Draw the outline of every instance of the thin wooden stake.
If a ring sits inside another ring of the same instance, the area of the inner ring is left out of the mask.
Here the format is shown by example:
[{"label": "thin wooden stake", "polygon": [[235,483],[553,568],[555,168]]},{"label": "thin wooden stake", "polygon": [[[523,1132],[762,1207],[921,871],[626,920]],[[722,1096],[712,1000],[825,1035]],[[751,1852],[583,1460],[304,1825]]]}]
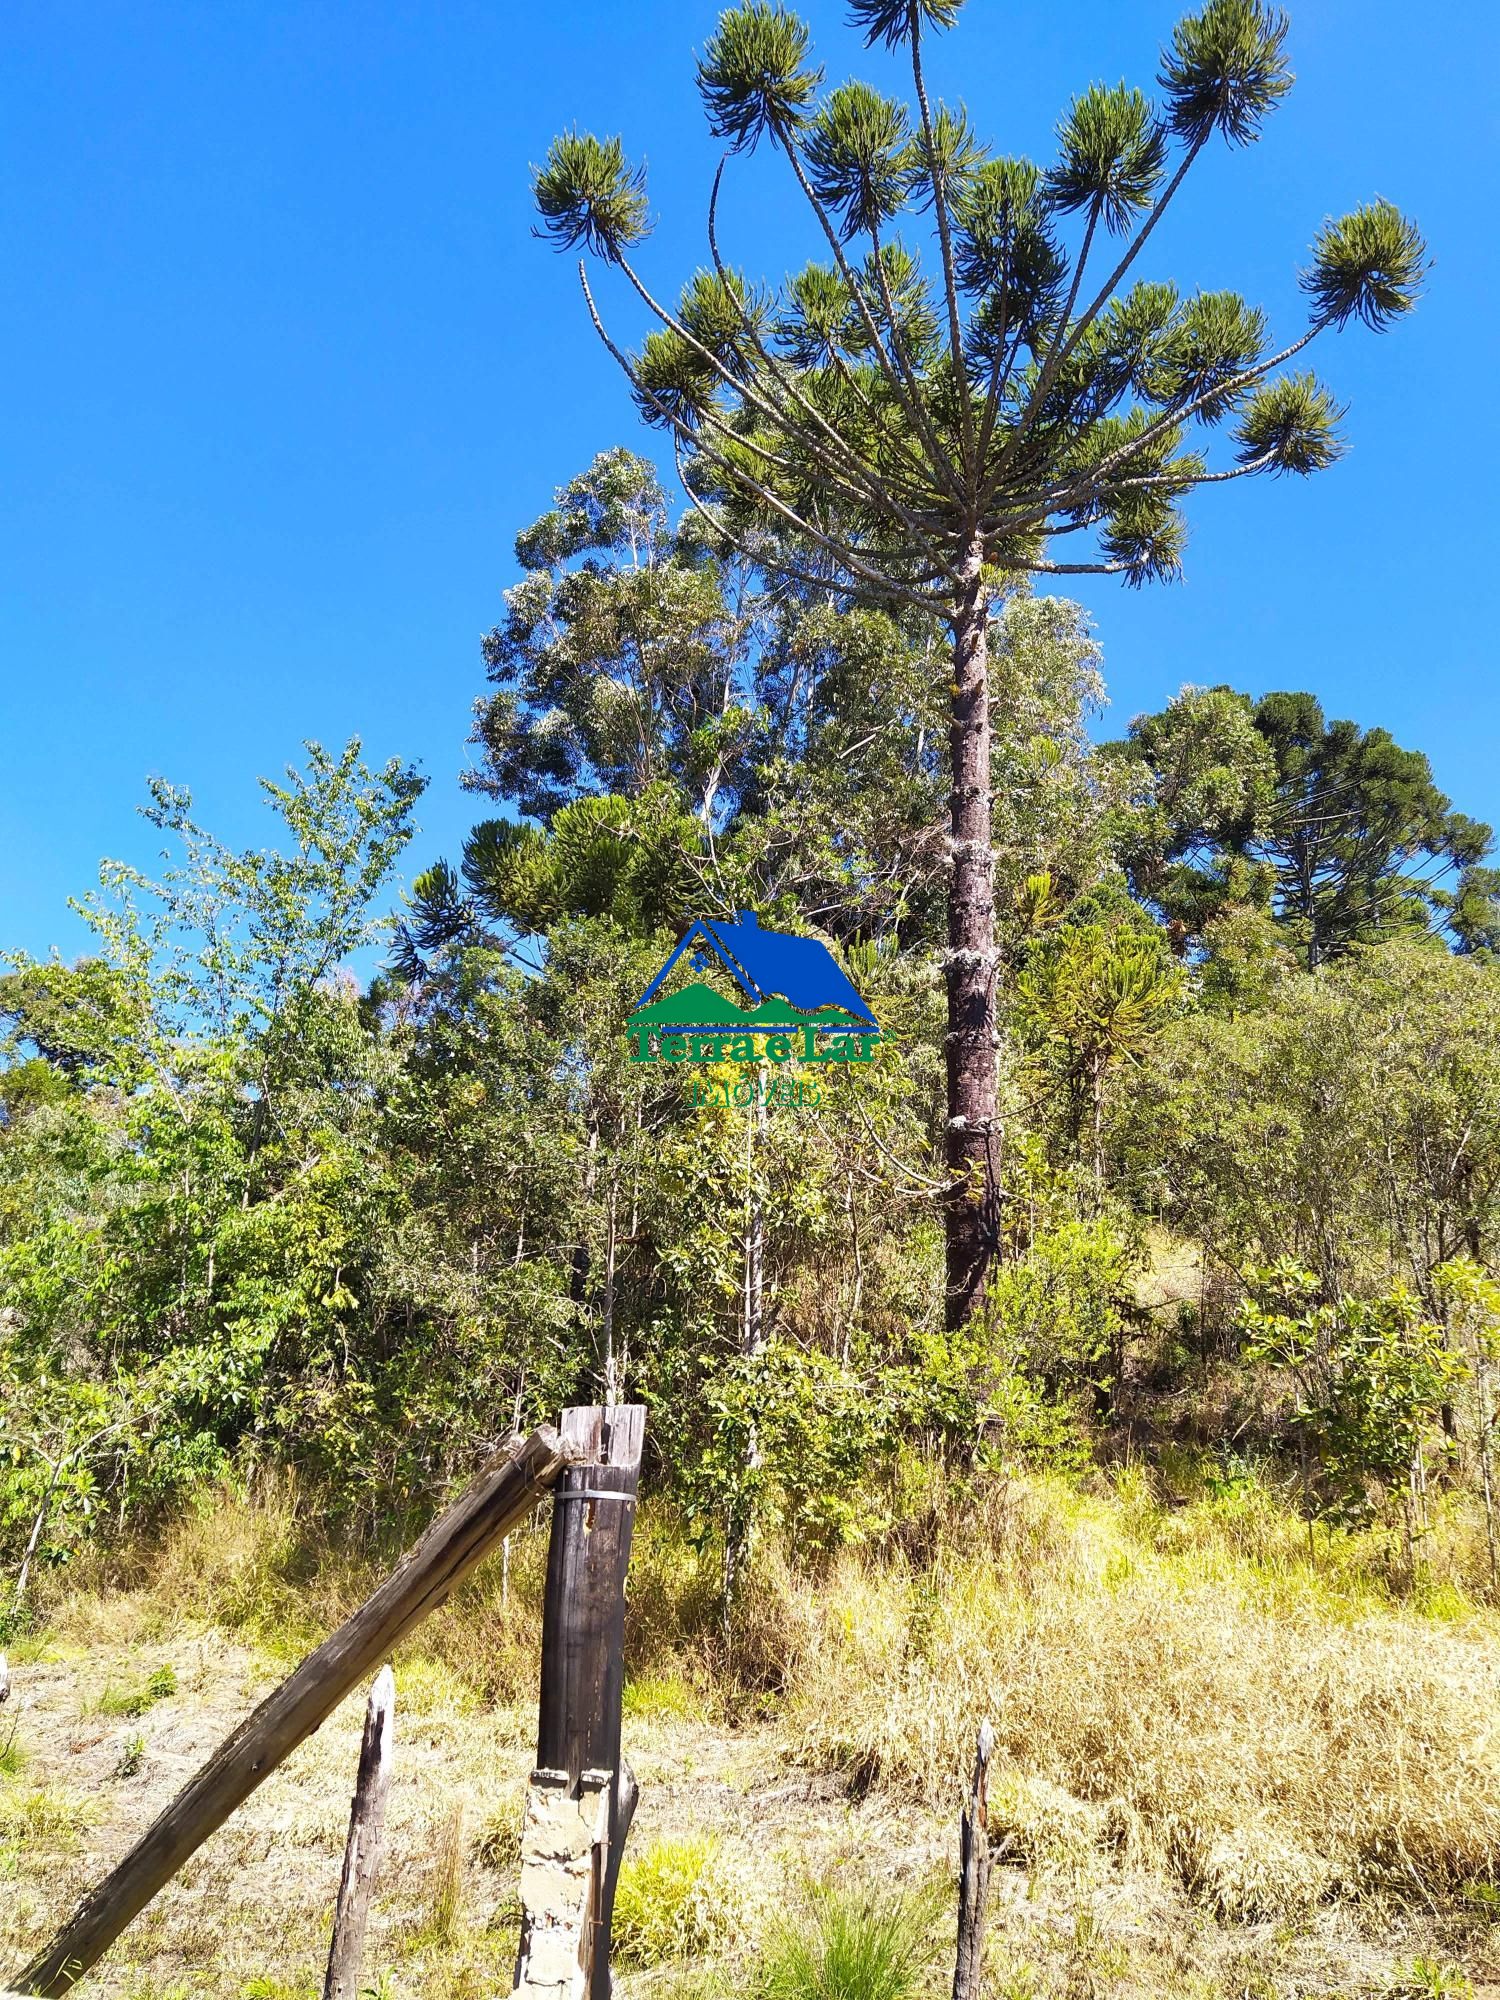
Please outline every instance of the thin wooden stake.
[{"label": "thin wooden stake", "polygon": [[372,1890],[382,1842],[387,1797],[391,1780],[395,1694],[393,1670],[387,1663],[376,1678],[368,1702],[324,1989],[324,2000],[357,2000]]},{"label": "thin wooden stake", "polygon": [[975,1768],[969,1806],[962,1815],[957,1955],[951,2000],[980,2000],[982,1988],[983,1944],[992,1857],[988,1829],[988,1774],[995,1733],[987,1720],[978,1732]]},{"label": "thin wooden stake", "polygon": [[536,1507],[572,1454],[556,1432],[543,1428],[503,1452],[430,1527],[368,1600],[234,1731],[103,1882],[86,1896],[68,1922],[39,1956],[11,1981],[14,1991],[53,2000],[69,1991],[190,1856],[409,1632],[437,1608],[498,1540]]}]

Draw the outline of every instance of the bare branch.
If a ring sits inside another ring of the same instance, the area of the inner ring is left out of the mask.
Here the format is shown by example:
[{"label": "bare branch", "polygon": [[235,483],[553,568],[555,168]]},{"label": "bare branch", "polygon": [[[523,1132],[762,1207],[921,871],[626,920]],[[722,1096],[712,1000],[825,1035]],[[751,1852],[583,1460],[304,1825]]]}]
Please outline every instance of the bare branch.
[{"label": "bare branch", "polygon": [[1132,565],[1122,560],[1113,560],[1096,563],[1059,564],[1045,559],[1037,559],[1017,566],[1022,570],[1031,573],[1049,575],[1100,575],[1117,574],[1129,569]]}]

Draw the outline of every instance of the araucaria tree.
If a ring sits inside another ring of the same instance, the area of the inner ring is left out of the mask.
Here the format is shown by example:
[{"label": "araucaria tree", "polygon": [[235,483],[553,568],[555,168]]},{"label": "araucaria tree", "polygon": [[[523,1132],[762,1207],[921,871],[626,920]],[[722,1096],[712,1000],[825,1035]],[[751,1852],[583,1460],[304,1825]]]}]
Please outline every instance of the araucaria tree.
[{"label": "araucaria tree", "polygon": [[[1357,320],[1379,331],[1413,308],[1426,262],[1418,229],[1383,199],[1321,227],[1302,278],[1309,323],[1277,348],[1263,312],[1231,291],[1186,293],[1135,268],[1187,173],[1212,141],[1248,145],[1290,87],[1284,15],[1256,0],[1214,0],[1179,24],[1160,59],[1158,104],[1128,86],[1090,86],[1062,116],[1054,165],[990,154],[963,109],[932,101],[924,70],[924,38],[954,26],[963,0],[850,0],[853,25],[910,62],[910,106],[856,80],[824,93],[804,23],[783,7],[757,0],[724,13],[697,67],[711,131],[725,146],[708,205],[709,266],[693,275],[675,306],[655,294],[632,255],[650,232],[645,180],[618,140],[576,131],[554,140],[533,190],[544,233],[560,248],[581,247],[621,273],[659,324],[633,352],[609,335],[580,264],[588,309],[648,421],[672,436],[688,497],[721,537],[775,576],[942,621],[951,631],[951,870],[947,988],[948,1320],[961,1324],[979,1298],[999,1228],[995,936],[987,635],[995,601],[1030,575],[1117,574],[1133,585],[1177,575],[1184,543],[1182,504],[1194,488],[1262,473],[1312,473],[1339,457],[1340,405],[1314,375],[1289,366],[1318,335]],[[828,251],[780,287],[757,285],[722,257],[716,214],[726,166],[763,145],[780,155],[810,208]],[[1221,463],[1205,449],[1214,435],[1228,435]]]}]

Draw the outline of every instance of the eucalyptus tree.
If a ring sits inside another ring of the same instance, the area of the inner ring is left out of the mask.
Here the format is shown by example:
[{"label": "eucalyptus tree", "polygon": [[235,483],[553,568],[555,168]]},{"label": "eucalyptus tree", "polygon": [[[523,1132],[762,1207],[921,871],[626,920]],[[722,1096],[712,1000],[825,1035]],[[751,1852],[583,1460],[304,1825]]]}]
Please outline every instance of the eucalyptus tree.
[{"label": "eucalyptus tree", "polygon": [[[1189,170],[1214,140],[1248,145],[1291,86],[1285,16],[1257,0],[1213,0],[1178,25],[1159,62],[1160,104],[1134,88],[1090,86],[1062,116],[1053,165],[989,153],[964,109],[933,101],[924,67],[927,37],[954,27],[962,0],[850,0],[852,23],[910,65],[911,105],[855,80],[824,93],[805,24],[782,6],[755,0],[724,13],[696,68],[711,133],[724,145],[708,205],[708,259],[674,303],[657,296],[633,255],[651,230],[645,177],[619,140],[575,130],[556,139],[533,180],[542,232],[560,249],[582,248],[622,277],[657,324],[635,351],[609,334],[581,261],[586,307],[648,421],[672,437],[689,499],[723,541],[772,573],[936,619],[951,633],[948,991],[948,1313],[957,1324],[974,1308],[999,1231],[996,994],[987,637],[993,601],[1026,578],[1104,572],[1136,584],[1177,574],[1184,544],[1183,501],[1198,486],[1266,473],[1310,474],[1338,458],[1341,410],[1329,388],[1291,364],[1318,335],[1357,319],[1380,331],[1414,306],[1426,260],[1418,229],[1384,199],[1321,226],[1302,280],[1309,322],[1278,347],[1263,312],[1231,291],[1188,293],[1135,269]],[[782,286],[756,285],[721,254],[717,207],[728,163],[765,146],[782,158],[827,249]],[[1203,449],[1212,433],[1228,432],[1221,464]]]},{"label": "eucalyptus tree", "polygon": [[617,447],[603,453],[556,494],[556,504],[517,536],[514,550],[525,575],[505,594],[506,617],[482,642],[491,693],[477,705],[473,740],[482,756],[465,783],[546,823],[577,798],[600,792],[637,796],[659,781],[673,782],[709,828],[722,823],[737,801],[755,725],[752,673],[759,604],[742,565],[719,562],[697,533],[675,532],[656,468]]}]

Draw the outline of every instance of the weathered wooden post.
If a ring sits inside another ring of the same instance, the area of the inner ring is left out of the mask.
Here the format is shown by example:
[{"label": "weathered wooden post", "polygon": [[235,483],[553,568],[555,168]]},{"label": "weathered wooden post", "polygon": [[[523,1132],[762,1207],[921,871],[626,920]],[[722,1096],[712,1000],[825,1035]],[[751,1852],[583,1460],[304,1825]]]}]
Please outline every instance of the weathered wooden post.
[{"label": "weathered wooden post", "polygon": [[983,1975],[983,1943],[992,1858],[988,1822],[988,1770],[994,1744],[994,1731],[987,1720],[978,1731],[975,1766],[969,1805],[962,1815],[957,1954],[951,2000],[980,2000]]},{"label": "weathered wooden post", "polygon": [[392,1667],[387,1663],[376,1678],[368,1703],[324,1987],[324,2000],[355,2000],[361,1990],[360,1977],[374,1876],[378,1864],[392,1767],[394,1680]]},{"label": "weathered wooden post", "polygon": [[646,1413],[640,1406],[570,1408],[562,1414],[561,1435],[570,1460],[556,1485],[544,1607],[537,1763],[528,1797],[522,1861],[523,1920],[515,1990],[520,1995],[610,2000],[610,1918],[619,1857],[634,1802],[632,1782],[622,1786],[621,1731],[625,1594]]}]

